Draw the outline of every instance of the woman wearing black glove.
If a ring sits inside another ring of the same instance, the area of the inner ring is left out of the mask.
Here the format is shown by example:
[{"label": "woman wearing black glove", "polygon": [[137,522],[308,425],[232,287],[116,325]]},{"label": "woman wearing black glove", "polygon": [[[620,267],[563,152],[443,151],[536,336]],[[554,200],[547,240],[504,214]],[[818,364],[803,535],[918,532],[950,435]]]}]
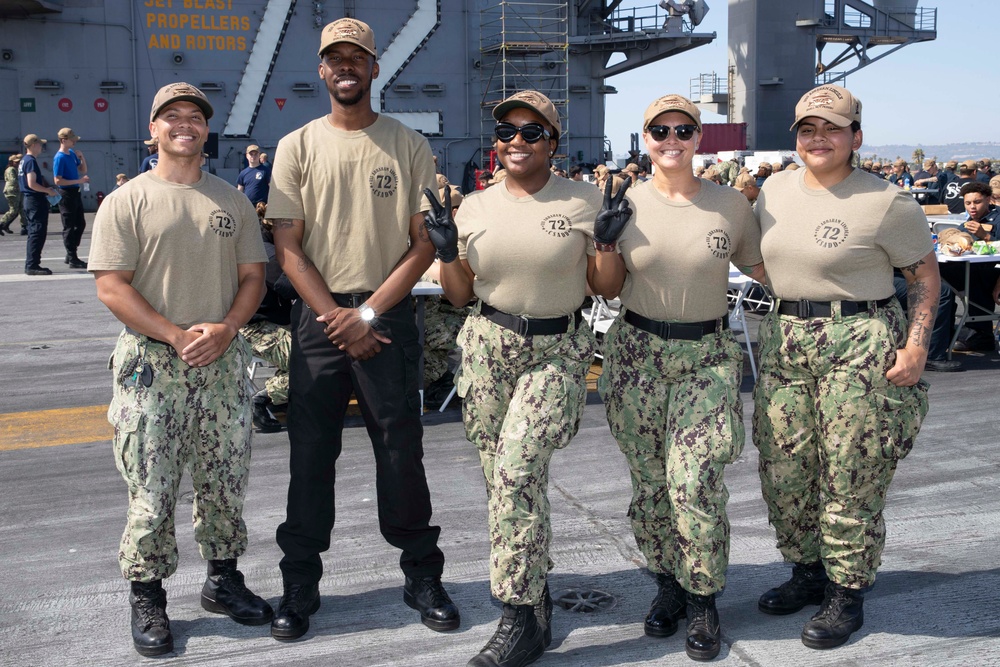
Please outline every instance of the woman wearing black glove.
[{"label": "woman wearing black glove", "polygon": [[644,624],[647,636],[666,637],[676,632],[679,618],[688,617],[686,652],[695,660],[710,660],[719,653],[721,633],[713,595],[724,587],[729,547],[729,526],[725,510],[728,494],[723,479],[724,467],[741,453],[745,437],[739,393],[744,354],[728,327],[726,298],[730,261],[756,280],[765,279],[759,245],[760,231],[746,198],[737,190],[694,177],[692,163],[701,135],[700,110],[681,95],[668,95],[653,102],[644,114],[643,136],[655,169],[652,181],[629,194],[635,216],[618,241],[622,280],[602,293],[611,298],[619,293],[624,310],[606,334],[604,368],[599,383],[611,429],[632,470],[633,496],[629,512],[637,542],[658,582],[658,590]]},{"label": "woman wearing black glove", "polygon": [[[498,153],[508,175],[502,183],[468,196],[452,222],[448,202],[438,203],[433,193],[425,192],[433,207],[426,217],[427,230],[441,260],[440,275],[446,297],[455,305],[466,305],[475,295],[480,299],[457,338],[464,355],[457,385],[468,439],[478,448],[487,489],[491,592],[503,605],[502,617],[493,639],[467,664],[471,667],[527,665],[538,658],[551,640],[551,605],[546,578],[553,565],[549,555],[551,532],[547,493],[549,462],[555,450],[567,446],[577,431],[586,399],[586,376],[593,359],[595,340],[580,312],[588,277],[616,254],[594,250],[595,222],[601,210],[602,194],[591,185],[554,176],[549,161],[557,147],[561,126],[558,113],[549,99],[536,91],[523,91],[503,101],[493,110]],[[602,241],[611,244],[625,223],[615,213],[601,216]]]}]

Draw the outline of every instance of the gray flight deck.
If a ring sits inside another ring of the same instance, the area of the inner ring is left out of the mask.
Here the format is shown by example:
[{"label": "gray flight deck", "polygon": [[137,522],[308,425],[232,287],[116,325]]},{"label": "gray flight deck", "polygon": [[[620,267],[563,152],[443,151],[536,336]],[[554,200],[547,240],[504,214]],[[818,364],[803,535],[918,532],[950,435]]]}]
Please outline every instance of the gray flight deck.
[{"label": "gray flight deck", "polygon": [[[0,664],[20,667],[143,664],[207,665],[462,666],[492,635],[500,610],[489,598],[485,497],[476,452],[465,440],[457,409],[425,417],[425,462],[447,562],[443,580],[462,613],[462,629],[445,635],[429,631],[402,601],[398,554],[378,535],[372,454],[364,427],[347,427],[338,472],[338,521],[321,586],[322,605],[303,641],[278,644],[265,627],[244,627],[200,609],[199,594],[205,572],[189,524],[190,483],[178,507],[179,570],[166,584],[176,652],[155,660],[138,657],[131,646],[127,592],[115,559],[125,516],[126,494],[105,438],[46,447],[81,428],[75,408],[108,404],[111,378],[104,368],[119,327],[96,297],[92,279],[62,264],[59,215],[52,215],[43,264],[57,271],[54,277],[30,278],[23,275],[24,237],[0,237]],[[757,455],[749,440],[741,458],[728,468],[732,541],[728,585],[718,603],[725,638],[719,665],[1000,665],[1000,465],[996,355],[958,355],[968,370],[950,374],[931,373],[931,410],[912,454],[900,464],[887,504],[888,541],[877,584],[867,597],[865,625],[844,648],[822,652],[803,647],[798,636],[811,611],[773,618],[756,611],[757,596],[789,575],[774,545],[756,473]],[[600,401],[592,394],[577,438],[553,458],[550,492],[553,513],[553,592],[595,591],[599,609],[588,614],[555,609],[553,647],[535,664],[549,666],[687,665],[683,630],[666,640],[643,637],[642,620],[656,587],[644,573],[625,513],[631,492],[626,465],[609,432]],[[283,518],[287,479],[287,433],[255,435],[252,474],[245,515],[250,534],[249,552],[239,561],[251,588],[276,604],[282,590],[273,531]],[[25,446],[22,426],[50,434]],[[743,395],[750,415],[747,377]],[[89,229],[80,255],[87,256]]]}]

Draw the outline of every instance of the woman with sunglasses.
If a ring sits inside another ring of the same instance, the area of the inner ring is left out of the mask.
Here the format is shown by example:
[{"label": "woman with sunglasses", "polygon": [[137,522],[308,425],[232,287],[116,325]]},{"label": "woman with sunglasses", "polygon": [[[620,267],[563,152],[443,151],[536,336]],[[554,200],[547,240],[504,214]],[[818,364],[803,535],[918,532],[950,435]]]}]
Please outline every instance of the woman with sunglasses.
[{"label": "woman with sunglasses", "polygon": [[468,667],[517,667],[535,662],[551,641],[551,599],[545,579],[553,564],[549,555],[551,531],[547,494],[549,463],[554,451],[567,446],[577,431],[586,399],[586,375],[593,359],[595,340],[580,312],[588,277],[615,254],[596,251],[594,245],[612,245],[629,217],[623,189],[618,198],[607,197],[603,210],[601,193],[591,185],[554,176],[549,161],[557,147],[561,126],[558,112],[547,97],[536,91],[523,91],[501,102],[493,111],[498,158],[506,166],[507,178],[500,184],[467,197],[453,223],[448,200],[440,204],[431,192],[425,191],[433,209],[426,216],[428,232],[441,260],[440,275],[446,298],[457,307],[479,297],[457,340],[463,352],[462,371],[457,383],[468,440],[477,446],[486,482],[489,532],[491,593],[503,604],[502,616],[495,634]]},{"label": "woman with sunglasses", "polygon": [[643,138],[656,170],[650,183],[628,194],[636,214],[619,238],[621,275],[616,285],[599,275],[591,284],[608,298],[619,294],[624,310],[606,334],[604,368],[599,384],[611,429],[631,468],[633,494],[629,512],[636,540],[659,587],[643,626],[646,636],[665,637],[676,633],[679,619],[687,617],[686,653],[694,660],[710,660],[719,654],[722,635],[713,595],[724,587],[729,551],[729,525],[725,509],[728,493],[724,483],[724,467],[741,453],[745,435],[739,391],[743,367],[743,351],[728,327],[727,289],[731,261],[756,280],[764,279],[757,224],[746,198],[737,190],[695,177],[691,166],[701,137],[700,112],[689,99],[671,94],[655,100],[644,113]]},{"label": "woman with sunglasses", "polygon": [[[758,329],[762,368],[754,393],[753,440],[759,451],[759,476],[780,553],[793,566],[790,580],[762,594],[757,605],[765,614],[782,615],[798,612],[807,605],[822,605],[802,629],[801,642],[813,649],[828,649],[844,644],[863,623],[863,591],[874,582],[885,540],[883,505],[898,461],[908,453],[927,408],[926,384],[918,383],[927,356],[940,290],[938,269],[926,218],[913,198],[879,177],[852,166],[854,154],[862,145],[861,102],[843,87],[825,84],[806,93],[797,104],[792,128],[804,170],[775,174],[764,184],[755,207],[762,231],[761,248],[777,303]],[[894,296],[893,267],[901,268],[907,283],[909,321]]]}]

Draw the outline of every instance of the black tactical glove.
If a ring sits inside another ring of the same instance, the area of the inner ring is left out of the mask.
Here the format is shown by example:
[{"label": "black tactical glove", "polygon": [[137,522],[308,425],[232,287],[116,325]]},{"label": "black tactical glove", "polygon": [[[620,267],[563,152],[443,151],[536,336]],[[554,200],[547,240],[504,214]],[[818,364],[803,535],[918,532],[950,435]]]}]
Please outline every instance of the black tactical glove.
[{"label": "black tactical glove", "polygon": [[431,205],[431,210],[424,213],[426,228],[431,241],[436,249],[436,257],[445,263],[450,263],[458,257],[458,231],[452,216],[450,186],[445,189],[443,206],[431,189],[425,188],[424,193]]},{"label": "black tactical glove", "polygon": [[594,230],[594,242],[602,245],[613,246],[617,241],[632,214],[629,203],[624,197],[632,179],[626,179],[616,195],[612,198],[613,179],[609,177],[606,181],[603,206],[595,221]]}]

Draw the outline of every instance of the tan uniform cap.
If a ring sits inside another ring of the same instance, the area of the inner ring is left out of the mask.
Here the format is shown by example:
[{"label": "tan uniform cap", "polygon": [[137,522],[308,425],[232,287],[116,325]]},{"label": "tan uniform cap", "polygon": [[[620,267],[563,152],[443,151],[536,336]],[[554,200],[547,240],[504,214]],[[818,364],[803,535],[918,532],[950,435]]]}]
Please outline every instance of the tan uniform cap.
[{"label": "tan uniform cap", "polygon": [[828,121],[839,127],[848,127],[854,122],[861,122],[862,102],[846,89],[832,84],[827,84],[813,89],[805,94],[795,106],[795,119],[789,131],[794,131],[797,126],[804,118],[814,116]]},{"label": "tan uniform cap", "polygon": [[372,29],[364,22],[351,18],[342,18],[325,26],[321,34],[321,42],[318,54],[321,58],[328,48],[337,43],[349,43],[358,46],[377,59],[375,38]]},{"label": "tan uniform cap", "polygon": [[535,111],[553,127],[556,133],[556,139],[561,133],[561,124],[558,112],[549,98],[540,92],[532,90],[525,90],[510,96],[495,107],[492,113],[494,119],[500,122],[506,113],[515,108],[525,108]]},{"label": "tan uniform cap", "polygon": [[154,121],[161,110],[170,104],[179,101],[187,101],[196,104],[201,110],[205,116],[206,120],[211,118],[214,111],[209,101],[202,91],[193,85],[183,82],[177,82],[161,87],[153,100],[150,117],[150,122]]},{"label": "tan uniform cap", "polygon": [[690,117],[698,127],[699,131],[702,129],[702,125],[700,115],[700,110],[688,99],[680,95],[675,94],[671,94],[659,98],[649,105],[644,114],[643,129],[644,133],[648,128],[651,122],[658,116],[664,113],[674,111],[682,113]]}]

